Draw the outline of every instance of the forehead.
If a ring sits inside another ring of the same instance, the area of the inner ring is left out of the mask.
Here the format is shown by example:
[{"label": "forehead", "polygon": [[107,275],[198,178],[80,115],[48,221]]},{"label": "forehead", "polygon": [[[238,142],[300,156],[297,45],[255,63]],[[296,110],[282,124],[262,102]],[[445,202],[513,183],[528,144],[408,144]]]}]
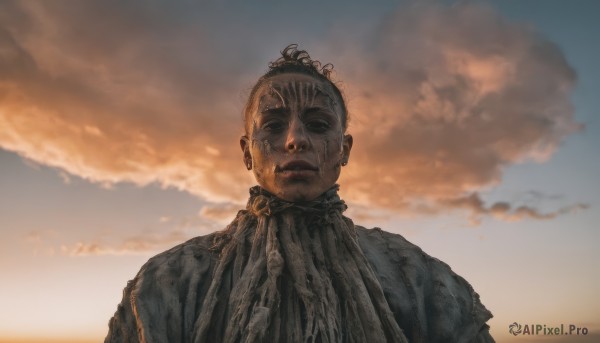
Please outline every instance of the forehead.
[{"label": "forehead", "polygon": [[329,107],[332,109],[337,109],[337,100],[329,84],[312,76],[298,73],[286,73],[273,76],[268,79],[262,84],[257,93],[258,107],[277,105],[287,107],[313,105],[318,104]]}]

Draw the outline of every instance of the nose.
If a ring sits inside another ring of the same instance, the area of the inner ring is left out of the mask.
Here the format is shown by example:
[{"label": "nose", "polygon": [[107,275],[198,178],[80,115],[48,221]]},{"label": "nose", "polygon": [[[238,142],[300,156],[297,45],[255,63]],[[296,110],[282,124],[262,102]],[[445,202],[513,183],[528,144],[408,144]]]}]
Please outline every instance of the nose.
[{"label": "nose", "polygon": [[308,148],[309,142],[306,131],[303,124],[300,120],[295,118],[295,119],[291,121],[287,134],[285,145],[286,150],[292,152],[305,150]]}]

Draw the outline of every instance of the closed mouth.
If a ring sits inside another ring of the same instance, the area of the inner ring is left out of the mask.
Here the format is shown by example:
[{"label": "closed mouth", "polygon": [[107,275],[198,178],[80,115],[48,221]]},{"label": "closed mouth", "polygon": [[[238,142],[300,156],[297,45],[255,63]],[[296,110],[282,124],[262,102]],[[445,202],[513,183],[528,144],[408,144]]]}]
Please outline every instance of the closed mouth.
[{"label": "closed mouth", "polygon": [[284,165],[278,166],[277,167],[277,171],[281,172],[288,171],[318,171],[318,168],[310,163],[302,160],[295,160],[282,164]]}]

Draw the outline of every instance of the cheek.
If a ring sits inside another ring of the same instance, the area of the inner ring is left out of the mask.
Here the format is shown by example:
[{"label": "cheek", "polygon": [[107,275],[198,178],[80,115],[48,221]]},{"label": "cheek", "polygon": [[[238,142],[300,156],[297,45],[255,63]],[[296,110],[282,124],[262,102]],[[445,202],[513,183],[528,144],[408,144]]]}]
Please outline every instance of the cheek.
[{"label": "cheek", "polygon": [[253,138],[251,141],[251,154],[254,168],[258,171],[264,172],[264,170],[268,169],[274,165],[273,157],[273,144],[268,140],[262,140]]},{"label": "cheek", "polygon": [[255,148],[260,151],[263,155],[271,155],[274,151],[275,147],[278,146],[280,137],[276,137],[267,133],[262,130],[258,130],[254,129],[251,139],[253,148]]},{"label": "cheek", "polygon": [[265,158],[266,158],[272,154],[272,143],[267,140],[261,140],[253,139],[252,141],[254,154],[259,156],[264,159]]},{"label": "cheek", "polygon": [[342,154],[342,137],[333,136],[335,137],[325,137],[324,142],[323,140],[322,154],[326,162],[335,163],[341,158]]}]

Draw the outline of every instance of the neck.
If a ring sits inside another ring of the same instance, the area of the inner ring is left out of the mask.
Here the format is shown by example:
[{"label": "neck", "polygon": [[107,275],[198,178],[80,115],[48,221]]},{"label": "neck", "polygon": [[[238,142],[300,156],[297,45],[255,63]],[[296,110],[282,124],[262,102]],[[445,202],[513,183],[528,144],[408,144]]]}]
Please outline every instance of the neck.
[{"label": "neck", "polygon": [[198,318],[199,326],[195,333],[195,341],[205,341],[210,337],[223,337],[223,342],[348,342],[406,342],[386,301],[379,283],[359,246],[352,221],[341,215],[346,206],[337,194],[337,185],[313,201],[300,203],[284,201],[258,187],[253,187],[246,211],[241,211],[228,229],[215,238],[215,251],[218,255],[213,279],[202,308],[209,309]]},{"label": "neck", "polygon": [[247,210],[257,216],[265,215],[270,216],[281,212],[287,210],[303,213],[309,215],[326,215],[333,211],[344,212],[347,208],[347,204],[338,196],[339,185],[335,184],[321,195],[312,201],[298,202],[292,202],[281,199],[259,186],[255,186],[250,189],[250,197],[247,204]]}]

